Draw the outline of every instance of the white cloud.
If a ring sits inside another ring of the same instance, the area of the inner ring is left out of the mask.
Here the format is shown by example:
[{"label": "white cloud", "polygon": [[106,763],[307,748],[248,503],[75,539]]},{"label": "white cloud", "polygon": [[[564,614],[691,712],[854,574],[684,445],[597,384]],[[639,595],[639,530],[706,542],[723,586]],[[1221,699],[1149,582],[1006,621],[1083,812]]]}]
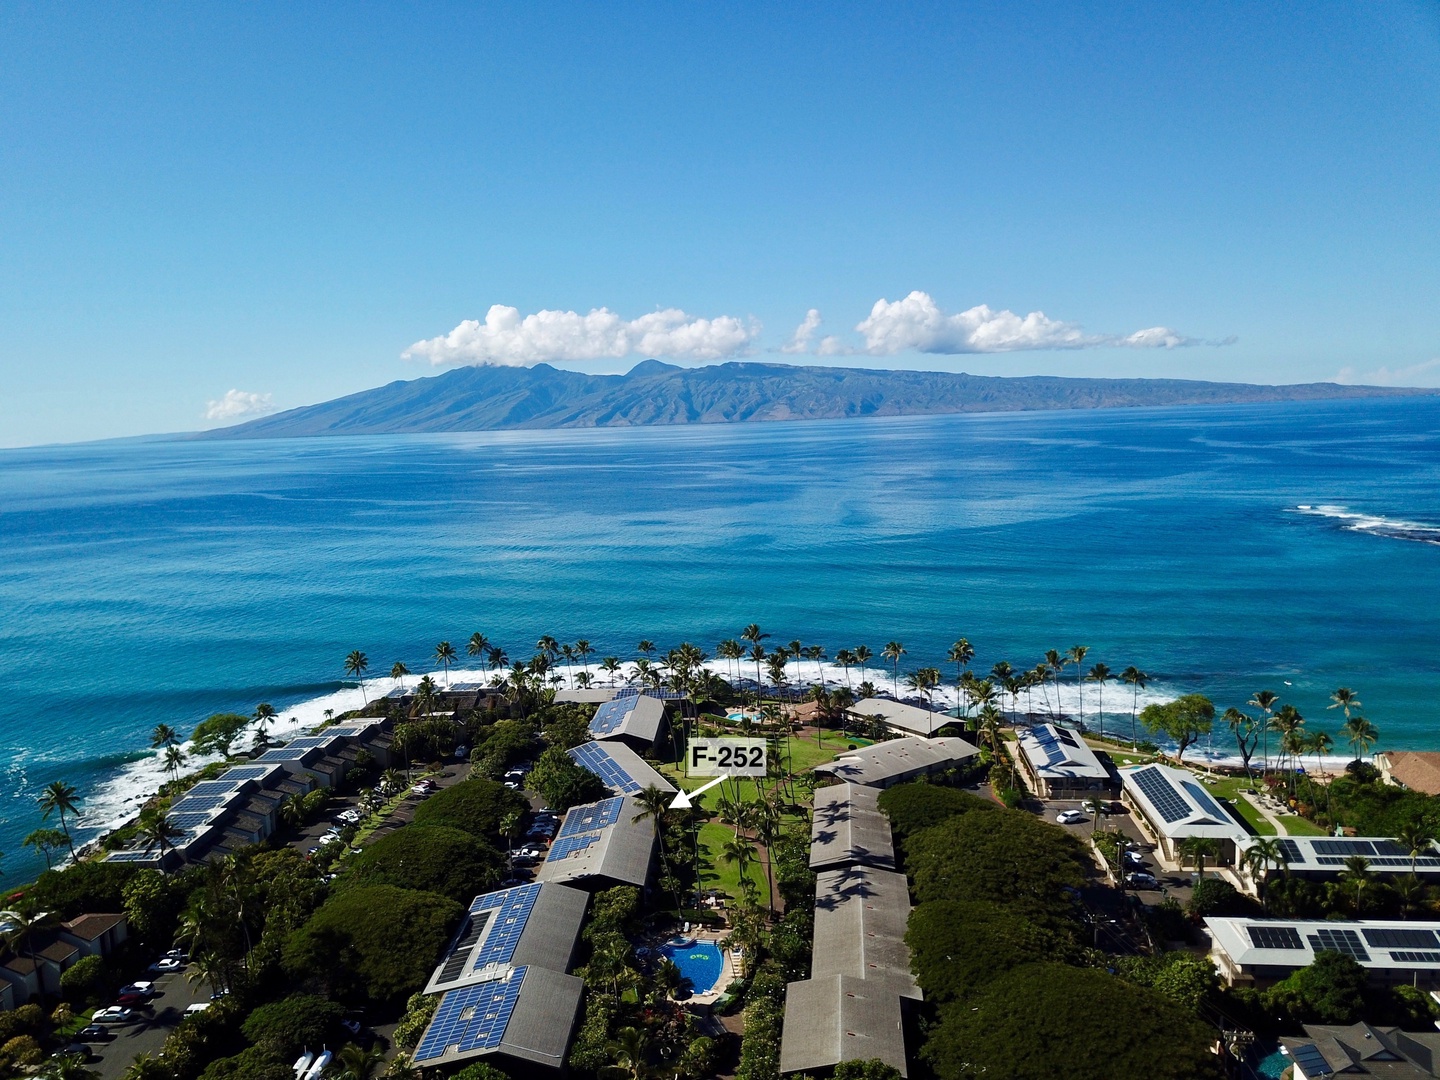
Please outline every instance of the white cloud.
[{"label": "white cloud", "polygon": [[582,314],[573,311],[543,310],[522,317],[517,308],[493,304],[483,321],[465,320],[446,335],[416,342],[403,352],[403,358],[424,360],[433,365],[489,363],[521,366],[540,362],[618,359],[634,355],[699,360],[725,359],[748,353],[761,328],[758,322],[724,315],[713,319],[695,318],[678,309],[664,309],[627,321],[605,307]]},{"label": "white cloud", "polygon": [[1391,386],[1427,387],[1440,385],[1440,356],[1427,361],[1396,369],[1385,366],[1366,372],[1359,372],[1352,366],[1346,366],[1334,377],[1334,381],[1343,384]]},{"label": "white cloud", "polygon": [[239,419],[245,417],[264,415],[275,412],[278,408],[273,402],[273,395],[247,392],[231,388],[220,400],[209,400],[204,416],[206,420],[214,421]]},{"label": "white cloud", "polygon": [[821,323],[821,316],[819,310],[813,308],[808,310],[804,319],[796,329],[790,342],[780,348],[780,352],[788,354],[803,354],[811,351],[811,341],[815,331]]},{"label": "white cloud", "polygon": [[854,328],[864,337],[864,351],[873,355],[890,355],[909,350],[935,354],[981,353],[1047,349],[1075,349],[1096,347],[1173,348],[1202,343],[1165,327],[1148,328],[1128,335],[1090,335],[1075,323],[1053,320],[1038,310],[1022,316],[1008,310],[995,310],[983,304],[953,315],[943,312],[929,294],[915,290],[900,301],[877,300],[869,316]]}]

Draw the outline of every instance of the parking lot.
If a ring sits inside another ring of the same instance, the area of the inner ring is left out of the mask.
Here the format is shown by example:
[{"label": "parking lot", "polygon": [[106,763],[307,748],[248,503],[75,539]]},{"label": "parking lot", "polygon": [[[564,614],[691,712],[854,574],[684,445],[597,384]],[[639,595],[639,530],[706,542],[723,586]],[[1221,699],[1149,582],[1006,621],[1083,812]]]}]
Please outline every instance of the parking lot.
[{"label": "parking lot", "polygon": [[[1156,905],[1166,898],[1173,898],[1183,905],[1189,900],[1192,889],[1192,874],[1188,871],[1173,873],[1162,868],[1154,855],[1154,845],[1146,838],[1129,810],[1115,803],[1120,812],[1100,816],[1099,829],[1119,830],[1134,846],[1142,861],[1127,867],[1127,872],[1138,870],[1152,874],[1157,880],[1156,888],[1126,888],[1126,892],[1136,895],[1146,905]],[[1081,800],[1040,800],[1032,797],[1027,803],[1027,808],[1070,832],[1088,846],[1090,837],[1095,828],[1092,816],[1086,811],[1084,822],[1065,824],[1058,821],[1058,815],[1064,811],[1084,811]]]},{"label": "parking lot", "polygon": [[158,1054],[171,1031],[182,1020],[189,1005],[211,1001],[211,986],[200,980],[191,981],[187,976],[188,968],[177,972],[144,976],[155,983],[157,992],[146,1005],[132,1006],[132,1018],[124,1024],[106,1025],[113,1036],[102,1041],[86,1041],[94,1056],[87,1067],[99,1073],[103,1080],[118,1080],[140,1053]]}]

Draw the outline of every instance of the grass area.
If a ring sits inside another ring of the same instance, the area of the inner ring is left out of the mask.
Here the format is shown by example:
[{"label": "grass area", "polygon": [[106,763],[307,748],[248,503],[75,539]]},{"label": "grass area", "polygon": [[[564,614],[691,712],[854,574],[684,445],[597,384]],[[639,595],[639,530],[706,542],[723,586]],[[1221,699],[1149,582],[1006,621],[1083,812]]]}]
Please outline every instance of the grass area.
[{"label": "grass area", "polygon": [[1278,819],[1288,835],[1305,836],[1328,836],[1328,831],[1312,822],[1297,815],[1279,815]]},{"label": "grass area", "polygon": [[[701,851],[701,879],[703,888],[720,890],[733,899],[738,899],[742,894],[737,864],[725,860],[721,854],[725,844],[733,835],[730,827],[718,822],[710,822],[701,826],[699,838]],[[747,868],[747,877],[759,886],[759,898],[762,905],[768,903],[768,881],[763,861],[758,856]]]}]

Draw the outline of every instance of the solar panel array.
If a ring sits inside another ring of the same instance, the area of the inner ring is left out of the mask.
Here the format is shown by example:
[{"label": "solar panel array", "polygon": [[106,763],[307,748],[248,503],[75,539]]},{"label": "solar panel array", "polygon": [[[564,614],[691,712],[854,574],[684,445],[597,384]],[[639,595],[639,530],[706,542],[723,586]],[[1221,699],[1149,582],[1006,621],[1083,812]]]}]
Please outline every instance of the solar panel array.
[{"label": "solar panel array", "polygon": [[1192,815],[1192,809],[1157,768],[1150,767],[1131,774],[1132,780],[1155,808],[1166,823],[1174,823]]},{"label": "solar panel array", "polygon": [[592,742],[570,749],[569,754],[578,764],[599,776],[608,789],[623,794],[637,794],[643,786],[625,770],[615,760],[601,744]]},{"label": "solar panel array", "polygon": [[172,812],[168,816],[169,822],[177,828],[184,830],[194,830],[199,829],[209,823],[213,815],[207,812],[181,813]]},{"label": "solar panel array", "polygon": [[567,814],[557,834],[557,839],[581,833],[601,830],[609,827],[619,820],[624,800],[619,796],[603,800],[594,804],[574,807]]},{"label": "solar panel array", "polygon": [[1303,862],[1304,859],[1299,846],[1294,840],[1286,839],[1281,839],[1276,841],[1284,855],[1286,861],[1291,864]]},{"label": "solar panel array", "polygon": [[447,991],[443,997],[432,1021],[414,1055],[415,1062],[441,1058],[449,1048],[461,1053],[498,1047],[517,1001],[527,968],[516,968],[510,979],[480,983]]},{"label": "solar panel array", "polygon": [[511,960],[542,887],[537,882],[481,897],[476,903],[494,898],[491,908],[496,911],[490,930],[476,956],[471,971],[479,971],[493,964],[508,964]]},{"label": "solar panel array", "polygon": [[1319,928],[1307,938],[1311,948],[1317,952],[1322,950],[1339,952],[1350,956],[1358,961],[1369,961],[1370,957],[1356,932],[1349,929]]},{"label": "solar panel array", "polygon": [[288,746],[269,750],[256,759],[263,762],[267,761],[274,762],[299,760],[309,752],[309,748]]},{"label": "solar panel array", "polygon": [[1356,855],[1360,855],[1368,857],[1377,854],[1370,842],[1361,840],[1340,840],[1318,839],[1311,842],[1316,855],[1348,857]]},{"label": "solar panel array", "polygon": [[611,734],[626,721],[638,702],[635,696],[620,697],[601,704],[589,724],[590,733],[597,736]]},{"label": "solar panel array", "polygon": [[1391,951],[1389,954],[1392,961],[1407,963],[1440,963],[1440,952],[1408,951]]},{"label": "solar panel array", "polygon": [[240,797],[234,790],[228,793],[207,796],[188,794],[171,805],[171,811],[180,813],[202,811],[212,811]]},{"label": "solar panel array", "polygon": [[[1408,858],[1389,856],[1366,857],[1368,864],[1372,866],[1397,867],[1409,867],[1412,861]],[[1347,859],[1338,856],[1318,856],[1315,861],[1320,865],[1335,866],[1343,865]],[[1440,858],[1419,858],[1414,861],[1417,869],[1421,867],[1435,867],[1440,866]]]},{"label": "solar panel array", "polygon": [[1182,781],[1183,786],[1198,806],[1205,812],[1223,822],[1231,820],[1228,814],[1200,784],[1190,781]]},{"label": "solar panel array", "polygon": [[491,912],[474,913],[472,907],[472,915],[463,934],[446,960],[437,981],[442,984],[453,983],[459,979],[464,969],[470,952],[479,940],[490,918]]},{"label": "solar panel array", "polygon": [[323,747],[333,740],[334,735],[332,733],[322,736],[307,736],[293,739],[287,744],[287,748],[294,749],[298,748],[309,749]]},{"label": "solar panel array", "polygon": [[1435,932],[1429,929],[1415,928],[1367,928],[1362,931],[1366,943],[1370,946],[1378,948],[1419,949],[1436,948],[1438,943]]},{"label": "solar panel array", "polygon": [[119,862],[129,862],[152,861],[156,857],[147,851],[130,850],[113,852],[108,855],[106,861]]},{"label": "solar panel array", "polygon": [[[1048,728],[1032,729],[1030,734],[1038,747],[1045,756],[1047,766],[1052,766],[1067,759],[1069,755],[1061,745],[1055,734]],[[1075,745],[1071,739],[1070,745]]]},{"label": "solar panel array", "polygon": [[1334,1075],[1334,1070],[1314,1044],[1303,1044],[1292,1049],[1291,1054],[1296,1064],[1306,1077],[1315,1078]]},{"label": "solar panel array", "polygon": [[271,770],[263,766],[249,765],[251,766],[238,766],[230,768],[222,775],[221,780],[231,780],[242,781],[262,778]]},{"label": "solar panel array", "polygon": [[660,700],[684,700],[686,696],[685,692],[666,689],[626,687],[618,690],[615,696],[616,700],[643,695]]},{"label": "solar panel array", "polygon": [[193,786],[185,793],[184,797],[227,795],[233,792],[245,782],[246,778],[234,776],[238,769],[230,769],[220,779],[202,782]]},{"label": "solar panel array", "polygon": [[585,849],[600,840],[599,834],[591,834],[573,836],[557,839],[551,846],[547,854],[547,861],[558,861]]},{"label": "solar panel array", "polygon": [[334,727],[326,730],[325,734],[330,737],[354,737],[363,729],[356,727]]},{"label": "solar panel array", "polygon": [[1290,926],[1278,926],[1250,925],[1247,929],[1252,945],[1257,948],[1293,950],[1300,950],[1304,948],[1297,930]]}]

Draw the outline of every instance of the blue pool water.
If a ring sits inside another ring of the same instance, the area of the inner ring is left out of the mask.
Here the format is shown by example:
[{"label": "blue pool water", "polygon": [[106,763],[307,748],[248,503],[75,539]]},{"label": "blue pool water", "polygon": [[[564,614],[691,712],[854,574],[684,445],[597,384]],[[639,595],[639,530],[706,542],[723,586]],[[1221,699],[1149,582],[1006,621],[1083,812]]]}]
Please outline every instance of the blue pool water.
[{"label": "blue pool water", "polygon": [[720,978],[723,966],[722,956],[719,948],[714,943],[703,941],[680,943],[668,942],[656,949],[660,955],[670,958],[680,969],[683,975],[692,981],[694,994],[702,994],[712,990]]},{"label": "blue pool water", "polygon": [[1278,1080],[1293,1063],[1291,1058],[1277,1049],[1259,1061],[1255,1068],[1258,1074],[1268,1080]]}]

